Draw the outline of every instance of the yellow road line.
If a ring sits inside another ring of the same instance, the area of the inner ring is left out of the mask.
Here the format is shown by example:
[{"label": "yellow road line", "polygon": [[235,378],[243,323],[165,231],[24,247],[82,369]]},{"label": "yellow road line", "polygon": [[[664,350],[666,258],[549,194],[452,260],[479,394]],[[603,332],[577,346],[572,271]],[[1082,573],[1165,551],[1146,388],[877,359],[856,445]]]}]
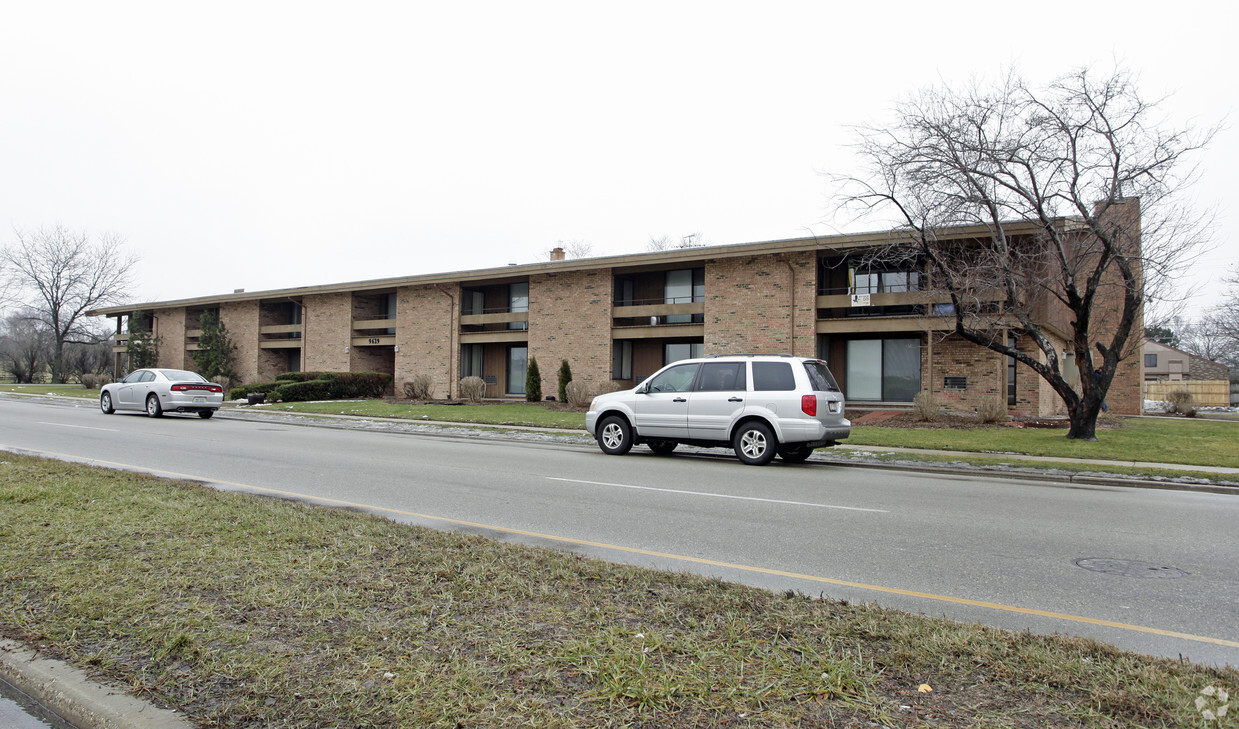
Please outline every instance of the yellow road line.
[{"label": "yellow road line", "polygon": [[910,597],[1091,625],[1118,629],[1234,648],[1239,648],[1239,641],[1235,641],[1106,620],[1041,610],[849,581],[767,568],[726,562],[546,534],[354,502],[155,469],[138,468],[130,465],[30,449],[11,449],[78,461],[85,461],[130,470],[138,470],[186,480],[213,483],[300,499],[404,516],[552,541],[734,570]]}]

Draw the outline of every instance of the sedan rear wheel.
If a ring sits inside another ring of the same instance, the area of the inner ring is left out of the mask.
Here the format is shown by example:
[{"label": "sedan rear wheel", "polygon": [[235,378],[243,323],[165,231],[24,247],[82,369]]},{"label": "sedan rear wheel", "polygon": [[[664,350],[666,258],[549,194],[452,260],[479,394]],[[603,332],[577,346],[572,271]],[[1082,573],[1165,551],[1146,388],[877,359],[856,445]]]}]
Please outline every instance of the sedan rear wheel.
[{"label": "sedan rear wheel", "polygon": [[777,442],[768,426],[758,421],[751,421],[740,426],[735,433],[732,442],[734,451],[739,459],[747,465],[765,465],[771,461],[776,454]]},{"label": "sedan rear wheel", "polygon": [[215,410],[203,410],[198,412],[198,416],[203,419],[209,419],[215,414]]},{"label": "sedan rear wheel", "polygon": [[163,411],[157,395],[151,393],[146,400],[146,412],[151,417],[157,418],[163,416]]},{"label": "sedan rear wheel", "polygon": [[110,393],[104,391],[100,398],[100,409],[105,414],[111,414],[115,412]]}]

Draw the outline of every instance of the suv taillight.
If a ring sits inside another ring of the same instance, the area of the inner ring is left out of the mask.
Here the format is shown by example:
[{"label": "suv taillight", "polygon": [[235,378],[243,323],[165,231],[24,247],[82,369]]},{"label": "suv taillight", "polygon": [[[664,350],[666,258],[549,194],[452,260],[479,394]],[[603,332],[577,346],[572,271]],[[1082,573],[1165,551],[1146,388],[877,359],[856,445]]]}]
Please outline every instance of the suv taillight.
[{"label": "suv taillight", "polygon": [[809,416],[817,416],[817,399],[816,395],[803,395],[801,408],[804,413]]}]

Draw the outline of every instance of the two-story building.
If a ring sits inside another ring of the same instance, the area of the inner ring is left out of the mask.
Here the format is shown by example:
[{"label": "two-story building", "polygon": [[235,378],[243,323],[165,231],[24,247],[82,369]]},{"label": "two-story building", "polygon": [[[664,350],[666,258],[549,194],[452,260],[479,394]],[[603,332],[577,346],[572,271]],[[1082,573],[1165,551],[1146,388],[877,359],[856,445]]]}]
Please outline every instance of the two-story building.
[{"label": "two-story building", "polygon": [[[820,357],[829,363],[852,407],[907,406],[918,392],[929,389],[947,408],[974,409],[986,398],[1000,398],[1012,411],[1040,414],[1060,413],[1063,403],[1029,367],[955,337],[947,299],[930,294],[921,266],[874,267],[865,252],[892,244],[894,232],[791,239],[569,260],[557,249],[549,261],[531,264],[154,302],[106,308],[92,313],[116,318],[118,373],[125,368],[124,343],[135,315],[158,337],[160,366],[193,369],[202,313],[216,311],[237,347],[236,367],[245,381],[264,381],[288,371],[379,371],[393,374],[397,393],[415,374],[431,375],[439,396],[456,397],[460,378],[474,374],[486,380],[488,398],[523,397],[529,358],[537,357],[544,375],[543,392],[553,392],[560,360],[568,360],[575,378],[599,389],[633,385],[662,366],[678,359],[712,353],[768,352]],[[1120,369],[1108,398],[1112,411],[1140,412],[1141,360],[1135,356]],[[1047,308],[1042,323],[1070,361],[1066,316]],[[986,238],[985,229],[958,228],[943,233],[966,243]],[[1040,353],[1012,331],[1007,337],[1019,347]]]}]

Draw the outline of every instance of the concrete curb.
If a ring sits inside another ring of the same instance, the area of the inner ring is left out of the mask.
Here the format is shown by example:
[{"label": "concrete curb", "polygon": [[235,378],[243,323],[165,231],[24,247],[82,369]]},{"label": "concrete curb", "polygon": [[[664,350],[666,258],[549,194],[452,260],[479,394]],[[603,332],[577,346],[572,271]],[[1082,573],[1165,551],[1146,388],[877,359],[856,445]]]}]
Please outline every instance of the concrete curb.
[{"label": "concrete curb", "polygon": [[13,641],[0,640],[0,678],[78,729],[193,729],[193,725],[173,711],[159,708],[149,703],[94,682],[81,670],[61,661],[42,657]]}]

